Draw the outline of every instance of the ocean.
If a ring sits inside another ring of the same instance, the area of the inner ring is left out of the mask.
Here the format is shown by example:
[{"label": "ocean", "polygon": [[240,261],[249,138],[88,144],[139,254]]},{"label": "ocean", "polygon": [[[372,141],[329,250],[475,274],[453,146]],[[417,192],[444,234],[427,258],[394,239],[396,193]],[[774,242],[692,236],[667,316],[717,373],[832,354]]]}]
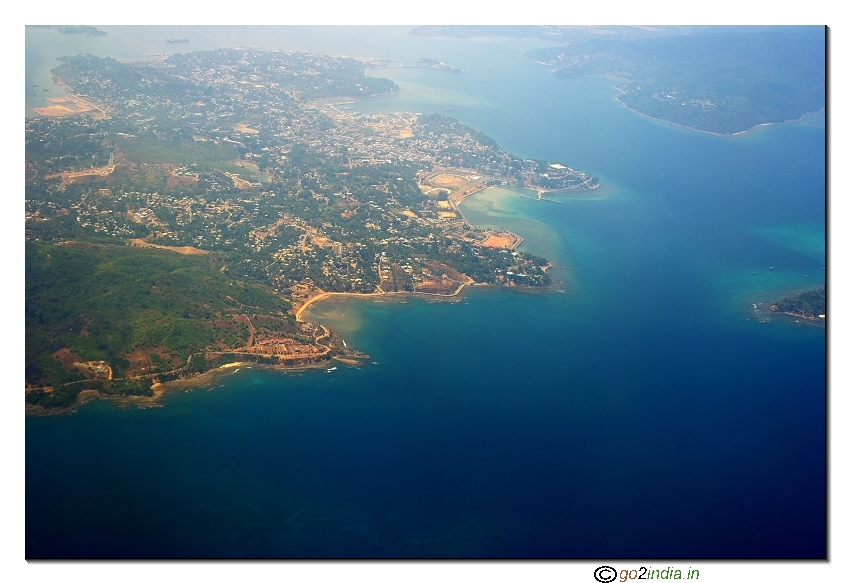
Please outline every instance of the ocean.
[{"label": "ocean", "polygon": [[[42,104],[30,85],[46,86],[54,57],[84,51],[124,58],[223,46],[259,46],[383,58],[410,65],[419,57],[436,58],[465,70],[460,74],[413,68],[370,71],[397,81],[402,93],[357,101],[360,111],[411,111],[449,115],[491,136],[505,149],[522,156],[566,164],[598,176],[602,187],[586,196],[559,196],[559,204],[519,198],[516,189],[491,188],[464,201],[463,211],[474,224],[513,230],[525,238],[521,249],[551,258],[555,290],[473,289],[452,301],[332,299],[312,305],[305,317],[328,325],[373,359],[359,368],[278,373],[242,367],[205,387],[171,393],[159,409],[123,409],[104,401],[88,403],[72,415],[26,418],[26,556],[30,558],[407,557],[430,558],[824,558],[826,551],[826,336],[823,324],[755,313],[751,307],[825,282],[825,125],[823,112],[731,137],[700,133],[637,115],[617,102],[616,78],[556,76],[521,55],[540,43],[510,39],[440,39],[411,37],[405,28],[104,27],[106,38],[71,37],[46,29],[27,29],[27,108]],[[164,44],[169,37],[190,37],[186,46]]]}]

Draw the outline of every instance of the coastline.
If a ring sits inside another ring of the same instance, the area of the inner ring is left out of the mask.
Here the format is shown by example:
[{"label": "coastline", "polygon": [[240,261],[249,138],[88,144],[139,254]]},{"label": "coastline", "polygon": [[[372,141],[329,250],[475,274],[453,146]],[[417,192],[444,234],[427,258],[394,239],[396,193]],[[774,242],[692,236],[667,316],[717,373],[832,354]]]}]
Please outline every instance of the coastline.
[{"label": "coastline", "polygon": [[[173,26],[174,36],[200,35],[211,44],[252,35],[286,47],[377,52],[401,59],[433,54],[462,58],[467,77],[427,71],[391,72],[408,94],[361,101],[357,111],[433,110],[477,122],[509,148],[592,172],[602,184],[596,191],[543,195],[564,203],[534,202],[536,192],[513,187],[489,189],[459,206],[474,224],[526,235],[514,259],[540,282],[547,281],[520,250],[537,256],[552,283],[545,287],[507,287],[495,273],[504,263],[495,252],[466,242],[452,249],[437,227],[473,234],[436,214],[448,205],[420,205],[412,167],[393,185],[395,164],[351,166],[362,170],[327,180],[364,189],[316,188],[305,167],[283,160],[280,187],[258,194],[259,211],[221,175],[213,178],[234,196],[203,195],[207,211],[182,202],[192,232],[209,239],[205,225],[235,225],[221,236],[234,242],[232,255],[193,261],[173,252],[136,252],[128,293],[114,294],[115,303],[85,301],[119,282],[107,268],[85,287],[51,286],[76,312],[132,316],[118,310],[138,295],[180,327],[210,320],[213,333],[194,339],[165,335],[170,352],[134,343],[163,360],[129,356],[134,375],[177,366],[212,337],[220,347],[285,353],[290,337],[307,352],[325,325],[335,350],[318,366],[277,369],[252,363],[248,354],[193,356],[195,377],[153,385],[154,398],[108,396],[135,384],[105,384],[102,398],[84,391],[73,410],[37,412],[25,419],[23,531],[17,540],[35,567],[53,557],[146,555],[220,562],[239,557],[306,565],[337,557],[369,563],[382,556],[402,565],[450,557],[481,566],[505,556],[569,566],[589,580],[601,554],[646,556],[652,569],[694,567],[709,579],[720,554],[816,557],[829,542],[829,465],[830,397],[830,326],[777,314],[762,324],[747,311],[746,299],[833,275],[828,247],[824,253],[823,189],[823,113],[733,139],[713,139],[636,118],[616,105],[607,79],[552,79],[546,69],[524,67],[518,51],[544,45],[525,41],[421,42],[399,28],[194,28]],[[144,48],[169,36],[171,29],[120,29],[105,38]],[[55,327],[70,347],[93,348],[106,317],[84,326],[81,339]],[[51,248],[53,265],[87,267],[76,257],[103,257],[110,269],[119,254],[66,255]],[[372,357],[351,368],[332,359],[344,341]],[[72,213],[110,207],[95,185],[85,200],[103,203],[70,207]],[[365,184],[386,178],[399,206]],[[192,142],[204,156],[241,147]],[[675,553],[715,554],[702,566]],[[466,277],[443,268],[445,262],[482,282],[460,287]],[[146,260],[155,274],[170,266],[186,270],[149,279]],[[469,95],[489,99],[485,105],[454,105]],[[172,313],[153,305],[152,300],[176,298]],[[160,318],[148,317],[137,328],[157,332]],[[401,226],[407,206],[424,220]],[[162,190],[150,210],[172,208]],[[262,278],[253,251],[272,262]],[[28,320],[52,304],[30,302]],[[258,227],[239,250],[247,221]],[[27,296],[33,300],[40,280],[30,276]],[[263,154],[271,169],[282,148]],[[161,238],[153,243],[195,244],[190,240]],[[382,230],[360,228],[367,214]],[[273,92],[243,86],[248,97]],[[344,220],[337,217],[359,203],[359,212]],[[304,175],[304,193],[288,187]],[[38,235],[51,225],[28,221]],[[117,354],[78,352],[86,359]],[[393,221],[366,202],[369,196]],[[77,280],[88,274],[65,269]]]},{"label": "coastline", "polygon": [[[244,367],[277,372],[294,373],[309,370],[327,370],[331,362],[338,362],[349,367],[357,367],[361,361],[368,360],[369,356],[349,348],[346,354],[325,360],[293,365],[265,364],[247,361],[231,362],[192,376],[154,384],[150,387],[153,392],[152,396],[136,395],[114,395],[104,394],[97,390],[91,389],[81,391],[76,402],[67,407],[48,409],[35,405],[25,404],[25,416],[45,416],[74,414],[83,406],[89,402],[99,400],[111,402],[119,408],[157,408],[165,406],[160,402],[169,394],[179,390],[188,391],[207,388],[221,377],[236,373]],[[303,322],[302,315],[313,303],[332,297],[340,297],[383,298],[403,300],[410,296],[421,296],[435,300],[456,298],[469,286],[493,287],[486,284],[478,284],[470,279],[466,282],[462,282],[454,292],[447,294],[424,292],[375,292],[366,294],[349,292],[322,292],[309,298],[296,311],[296,321]]]},{"label": "coastline", "polygon": [[[697,129],[686,125],[659,118],[657,118],[632,108],[620,100],[620,95],[625,95],[625,91],[615,84],[614,89],[620,93],[615,99],[626,109],[645,118],[664,123],[692,131],[722,137],[737,136],[748,132],[761,125],[772,125],[772,123],[760,124],[743,131],[729,134]],[[624,82],[629,81],[625,78],[607,73],[595,73],[607,79],[618,80]],[[553,63],[548,63],[533,59],[529,59],[534,63],[552,68]],[[550,69],[550,74],[557,75],[559,68]],[[775,123],[786,123],[784,122],[772,122]]]},{"label": "coastline", "polygon": [[826,316],[820,317],[805,316],[800,314],[796,314],[792,312],[764,311],[759,308],[751,308],[749,313],[761,323],[783,322],[788,325],[793,324],[804,325],[825,330],[826,326]]},{"label": "coastline", "polygon": [[[421,297],[434,300],[447,300],[460,296],[466,289],[504,287],[511,289],[526,289],[507,286],[496,286],[484,283],[476,282],[467,275],[467,281],[461,282],[456,290],[448,294],[428,292],[412,291],[386,292],[378,290],[368,293],[344,292],[331,292],[323,291],[306,299],[301,305],[297,307],[295,313],[296,321],[301,322],[305,321],[303,315],[313,304],[331,297],[348,298],[358,298],[371,299],[376,298],[404,300],[408,297]],[[460,216],[463,221],[470,225],[473,225],[465,216],[461,208],[463,200],[488,189],[484,188],[462,197],[460,201],[455,200],[453,195],[448,198],[453,208]],[[514,251],[525,241],[520,235],[511,232],[516,238],[516,243],[510,248]],[[543,268],[544,272],[559,267],[550,262]],[[538,291],[535,287],[528,290]]]},{"label": "coastline", "polygon": [[[338,362],[353,368],[369,357],[363,353],[346,347],[344,354],[330,357],[324,360],[292,365],[278,364],[263,364],[249,361],[228,363],[192,376],[154,384],[150,387],[153,392],[152,396],[104,394],[95,389],[84,390],[80,392],[76,401],[68,407],[54,408],[44,408],[37,405],[25,404],[25,416],[43,416],[75,414],[81,406],[91,401],[98,400],[109,401],[119,408],[158,408],[164,406],[161,402],[166,395],[177,390],[191,390],[210,386],[214,381],[222,376],[236,372],[243,366],[279,372],[295,372],[317,369],[328,369],[329,363]],[[459,286],[450,293],[441,293],[418,291],[383,291],[379,289],[369,293],[319,291],[298,305],[294,313],[297,322],[304,322],[303,315],[312,304],[331,297],[378,298],[403,301],[410,297],[420,297],[434,301],[452,301],[462,295],[467,288],[486,288],[507,287],[520,291],[526,291],[525,287],[503,286],[476,282],[466,274],[462,274],[467,280],[457,282]],[[453,195],[449,200],[464,222],[472,226],[460,208],[460,201],[488,188],[480,188],[465,194],[458,202]],[[176,249],[142,242],[135,239],[134,244],[141,243],[145,246],[158,247],[186,254],[196,254],[203,251],[189,247]],[[521,236],[507,231],[516,239],[510,249],[518,248],[524,241]],[[330,337],[334,333],[322,325],[326,333],[322,338]],[[556,267],[551,262],[543,268],[543,272]],[[322,355],[327,356],[331,346],[325,346],[328,350]],[[527,291],[543,291],[529,287]]]},{"label": "coastline", "polygon": [[[263,364],[247,361],[231,362],[200,373],[187,371],[188,364],[194,354],[190,355],[186,365],[162,374],[153,373],[131,378],[130,380],[143,378],[154,380],[165,376],[186,375],[185,377],[150,385],[152,395],[109,394],[105,387],[80,391],[75,402],[67,407],[45,408],[38,405],[26,404],[26,415],[72,414],[83,404],[96,399],[108,400],[122,408],[134,406],[138,408],[159,407],[159,403],[166,394],[175,390],[207,386],[221,375],[234,372],[243,366],[284,372],[326,368],[335,360],[349,366],[356,366],[369,356],[356,350],[334,346],[330,340],[333,333],[325,327],[320,325],[325,334],[320,337],[314,337],[312,343],[319,348],[319,352],[311,357],[278,357],[275,364]],[[449,281],[456,286],[451,292],[417,291],[384,291],[379,288],[369,293],[333,292],[314,288],[315,295],[308,295],[299,306],[296,302],[294,314],[296,322],[304,322],[303,316],[314,303],[332,296],[372,298],[379,297],[403,301],[408,297],[420,297],[437,301],[450,301],[462,295],[467,287],[503,287],[495,284],[478,283],[466,274],[456,273]],[[460,191],[452,194],[448,200],[464,222],[473,227],[459,207],[462,200],[488,188],[484,183],[484,177],[476,177],[473,182]],[[209,252],[191,246],[175,247],[153,244],[140,239],[130,239],[131,245],[163,249],[186,255],[204,254]],[[596,184],[588,188],[551,189],[540,188],[537,192],[551,192],[561,194],[580,193],[600,187]],[[508,249],[515,249],[523,243],[523,237],[509,231],[494,234],[514,237]],[[240,350],[226,351],[237,358],[247,358],[249,354],[239,355]],[[524,290],[525,286],[512,283],[508,287]],[[544,272],[555,266],[550,263],[543,267]],[[217,351],[204,350],[208,354],[225,354]],[[281,361],[291,358],[292,366]],[[560,202],[546,199],[537,198],[549,202]],[[539,289],[531,287],[531,291],[543,291]],[[328,339],[325,344],[319,344],[323,339]],[[92,103],[93,108],[103,111]],[[489,233],[488,239],[495,236]]]},{"label": "coastline", "polygon": [[[654,117],[630,107],[620,99],[620,95],[625,95],[625,91],[615,84],[614,88],[621,94],[615,98],[624,108],[641,116],[652,120],[665,123],[670,125],[705,134],[722,137],[730,137],[744,135],[758,128],[774,125],[779,125],[787,123],[799,121],[806,116],[823,111],[825,111],[825,107],[815,110],[803,113],[799,117],[781,121],[760,123],[750,127],[750,128],[736,132],[728,133],[715,132],[703,130],[661,118]],[[606,78],[626,82],[629,80],[615,75],[604,73],[595,74]],[[532,59],[528,59],[537,64],[552,67],[552,64]],[[556,75],[559,69],[555,68],[550,70],[550,74]]]},{"label": "coastline", "polygon": [[[823,108],[803,113],[797,118],[774,122],[768,122],[757,124],[745,130],[731,133],[722,133],[699,129],[679,123],[655,117],[632,108],[625,103],[617,96],[616,100],[626,109],[643,117],[677,127],[704,134],[721,137],[735,137],[744,135],[763,127],[778,125],[800,121],[803,117],[826,110]],[[614,87],[622,95],[626,94],[618,87]]]},{"label": "coastline", "polygon": [[298,307],[295,313],[296,321],[301,322],[305,321],[302,317],[303,313],[313,304],[330,297],[352,298],[372,298],[403,299],[409,296],[424,296],[428,298],[436,299],[451,298],[459,296],[466,287],[479,286],[484,286],[488,285],[475,282],[470,278],[468,282],[461,282],[457,289],[453,292],[449,294],[444,294],[429,292],[406,291],[394,292],[387,292],[379,291],[368,293],[342,292],[321,292],[308,298],[302,305]]},{"label": "coastline", "polygon": [[[330,297],[355,298],[405,298],[409,296],[422,296],[433,299],[445,299],[459,296],[467,287],[489,287],[488,284],[478,283],[466,275],[467,281],[461,282],[457,289],[448,294],[412,291],[388,292],[378,290],[368,293],[346,292],[333,292],[323,291],[313,296],[308,297],[301,305],[296,308],[295,315],[296,321],[303,322],[303,314],[313,304]],[[462,221],[472,226],[471,222],[467,219],[460,207],[462,200],[488,189],[483,187],[461,197],[460,201],[455,200],[456,193],[448,197],[453,209],[460,215]],[[521,245],[523,239],[520,235],[513,233],[517,241],[510,249],[515,249]],[[552,267],[551,262],[546,268]]]},{"label": "coastline", "polygon": [[[77,401],[69,407],[50,409],[46,409],[35,405],[25,404],[25,416],[41,416],[68,415],[76,413],[79,408],[92,401],[108,401],[120,409],[127,409],[134,407],[138,409],[159,408],[164,406],[161,402],[168,394],[181,390],[188,392],[195,389],[208,389],[214,382],[222,377],[234,374],[244,367],[285,373],[290,372],[295,373],[307,370],[327,369],[330,361],[323,361],[292,366],[264,364],[251,362],[239,362],[229,363],[209,370],[191,377],[152,384],[151,388],[154,394],[150,396],[128,395],[105,395],[96,390],[82,390]],[[337,361],[349,367],[357,366],[357,359],[345,357],[333,357],[331,361]]]}]

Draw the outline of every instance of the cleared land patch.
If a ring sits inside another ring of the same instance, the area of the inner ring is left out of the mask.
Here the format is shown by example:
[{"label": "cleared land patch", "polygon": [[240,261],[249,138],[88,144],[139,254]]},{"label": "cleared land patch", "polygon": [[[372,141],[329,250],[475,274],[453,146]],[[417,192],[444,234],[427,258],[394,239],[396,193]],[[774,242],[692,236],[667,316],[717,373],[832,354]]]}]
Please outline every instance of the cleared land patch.
[{"label": "cleared land patch", "polygon": [[189,246],[175,247],[159,245],[147,242],[142,239],[131,239],[130,241],[133,246],[146,247],[168,250],[183,255],[201,255],[208,254],[209,250],[204,250]]},{"label": "cleared land patch", "polygon": [[115,169],[117,165],[114,164],[77,171],[71,171],[46,175],[44,179],[61,178],[68,182],[72,182],[76,179],[93,176],[99,176],[101,177],[110,175]]},{"label": "cleared land patch", "polygon": [[93,111],[103,113],[95,104],[82,97],[74,95],[68,95],[64,97],[47,98],[51,105],[39,108],[32,108],[36,113],[48,117],[63,117],[91,112]]},{"label": "cleared land patch", "polygon": [[486,237],[479,245],[483,247],[512,249],[517,247],[522,240],[516,235],[512,233],[500,232],[502,233],[488,233]]},{"label": "cleared land patch", "polygon": [[432,186],[437,187],[447,188],[452,190],[456,190],[464,187],[470,181],[465,177],[452,174],[442,174],[432,178],[428,181]]},{"label": "cleared land patch", "polygon": [[244,123],[239,123],[234,126],[234,130],[241,133],[252,134],[258,134],[259,130],[252,128],[248,126]]},{"label": "cleared land patch", "polygon": [[233,174],[228,172],[223,173],[230,178],[234,183],[235,186],[240,189],[248,189],[253,187],[252,183],[239,177],[237,174]]}]

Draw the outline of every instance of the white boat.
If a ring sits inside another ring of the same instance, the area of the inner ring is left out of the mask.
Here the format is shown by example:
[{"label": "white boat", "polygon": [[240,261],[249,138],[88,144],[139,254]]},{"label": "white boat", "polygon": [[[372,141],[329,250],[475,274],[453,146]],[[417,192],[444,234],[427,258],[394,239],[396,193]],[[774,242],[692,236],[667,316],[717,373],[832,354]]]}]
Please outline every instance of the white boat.
[{"label": "white boat", "polygon": [[337,370],[337,367],[336,366],[326,369],[326,372],[331,372]]}]

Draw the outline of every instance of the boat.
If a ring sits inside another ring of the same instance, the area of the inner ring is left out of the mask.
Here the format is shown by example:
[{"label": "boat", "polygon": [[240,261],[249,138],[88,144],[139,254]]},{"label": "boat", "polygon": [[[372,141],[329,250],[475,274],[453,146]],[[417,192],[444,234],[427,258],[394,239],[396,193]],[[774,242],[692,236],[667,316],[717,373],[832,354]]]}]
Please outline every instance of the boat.
[{"label": "boat", "polygon": [[165,42],[170,43],[186,43],[190,42],[188,38],[172,38],[174,37],[168,39],[167,38]]},{"label": "boat", "polygon": [[772,270],[775,268],[772,266],[768,269]]},{"label": "boat", "polygon": [[331,372],[337,370],[337,367],[336,366],[326,369],[326,372]]}]

